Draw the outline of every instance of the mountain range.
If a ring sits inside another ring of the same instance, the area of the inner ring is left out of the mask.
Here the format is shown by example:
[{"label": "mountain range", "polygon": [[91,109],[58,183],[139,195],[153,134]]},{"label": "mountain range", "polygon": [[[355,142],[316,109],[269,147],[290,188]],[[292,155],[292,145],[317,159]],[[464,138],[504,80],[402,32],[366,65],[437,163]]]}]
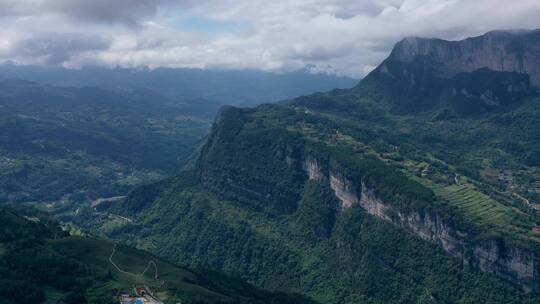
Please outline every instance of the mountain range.
[{"label": "mountain range", "polygon": [[[538,93],[540,31],[497,31],[459,41],[446,41],[438,39],[407,38],[396,44],[389,57],[355,87],[298,97],[286,103],[262,105],[254,108],[222,107],[193,167],[171,178],[135,189],[127,197],[105,207],[106,217],[99,216],[88,206],[82,216],[72,215],[65,219],[103,235],[194,268],[207,268],[238,276],[261,288],[302,294],[320,303],[540,303],[540,136],[540,97]],[[117,215],[131,220],[121,222],[113,220]]]},{"label": "mountain range", "polygon": [[351,86],[357,81],[344,77],[311,74],[307,71],[280,74],[250,71],[209,71],[190,69],[113,69],[90,67],[74,70],[59,68],[5,64],[0,66],[0,163],[0,203],[24,203],[39,204],[57,212],[68,209],[76,209],[77,205],[112,197],[121,197],[135,186],[156,181],[175,174],[188,162],[193,151],[202,143],[210,128],[212,119],[220,106],[230,103],[242,104],[250,100],[252,104],[294,97],[308,92],[323,91],[335,86]]},{"label": "mountain range", "polygon": [[183,68],[123,68],[85,67],[78,69],[68,69],[64,68],[20,65],[8,62],[0,65],[0,79],[18,78],[54,86],[67,86],[76,87],[87,86],[98,87],[110,90],[149,90],[167,100],[170,104],[179,105],[215,104],[222,105],[252,106],[266,102],[272,102],[284,100],[319,91],[325,91],[335,88],[349,88],[356,84],[357,80],[349,77],[312,72],[312,67],[308,65],[303,69],[291,72],[276,73],[253,70],[210,70]]}]

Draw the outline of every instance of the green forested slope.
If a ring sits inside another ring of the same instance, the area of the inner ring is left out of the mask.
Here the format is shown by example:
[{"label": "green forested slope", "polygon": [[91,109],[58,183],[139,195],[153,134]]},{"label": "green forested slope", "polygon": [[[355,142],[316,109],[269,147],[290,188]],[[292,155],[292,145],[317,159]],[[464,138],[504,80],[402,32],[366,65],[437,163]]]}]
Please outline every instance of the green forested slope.
[{"label": "green forested slope", "polygon": [[[367,214],[359,206],[341,212],[333,194],[327,185],[308,180],[300,164],[292,159],[307,153],[311,155],[332,155],[331,166],[362,175],[370,185],[379,186],[379,195],[388,199],[400,208],[427,208],[443,212],[448,218],[479,235],[484,231],[480,222],[470,221],[466,209],[454,208],[438,196],[442,193],[432,182],[451,184],[453,172],[433,172],[426,176],[417,173],[419,161],[389,147],[377,129],[358,131],[360,124],[351,125],[352,118],[344,116],[342,120],[330,114],[306,112],[305,108],[265,106],[252,110],[228,109],[218,118],[214,131],[202,151],[197,170],[157,184],[137,189],[126,200],[108,211],[130,217],[134,222],[110,227],[102,233],[194,267],[205,267],[239,275],[262,287],[304,293],[326,303],[482,303],[535,303],[539,300],[532,295],[526,296],[517,287],[464,265],[443,253],[439,248]],[[95,218],[91,226],[105,228],[103,221]],[[532,217],[528,225],[533,225],[534,213],[521,218]],[[510,241],[517,235],[508,235]]]},{"label": "green forested slope", "polygon": [[154,181],[179,171],[185,163],[195,146],[208,131],[209,119],[186,115],[183,108],[170,107],[160,96],[143,91],[113,92],[98,88],[66,88],[52,87],[20,80],[7,80],[0,83],[0,203],[11,202],[34,202],[55,203],[60,208],[71,202],[90,202],[98,198],[124,195],[135,186]]},{"label": "green forested slope", "polygon": [[91,237],[69,236],[55,223],[42,215],[22,210],[16,211],[0,207],[0,271],[2,287],[0,293],[3,303],[100,303],[118,303],[117,297],[121,291],[130,292],[135,286],[144,285],[150,287],[157,297],[167,303],[314,303],[301,297],[270,293],[253,287],[241,281],[213,272],[194,272],[164,261],[146,252]]},{"label": "green forested slope", "polygon": [[290,214],[276,216],[232,201],[224,200],[200,186],[185,184],[179,179],[156,197],[152,207],[141,211],[142,216],[134,216],[136,223],[119,227],[109,235],[124,240],[129,244],[150,250],[161,256],[166,256],[191,266],[218,269],[227,273],[238,275],[264,288],[303,293],[323,303],[539,303],[540,299],[522,294],[518,287],[464,266],[459,262],[449,257],[434,245],[425,242],[367,214],[359,206],[343,212],[337,212],[337,203],[329,187],[313,182],[307,182],[303,188],[303,193],[297,210]]}]

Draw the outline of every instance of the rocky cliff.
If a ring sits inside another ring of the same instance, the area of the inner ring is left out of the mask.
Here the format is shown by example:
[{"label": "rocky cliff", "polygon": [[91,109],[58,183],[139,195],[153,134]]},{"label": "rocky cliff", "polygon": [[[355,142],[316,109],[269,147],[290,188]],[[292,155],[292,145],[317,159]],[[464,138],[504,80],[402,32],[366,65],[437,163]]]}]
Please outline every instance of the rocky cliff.
[{"label": "rocky cliff", "polygon": [[540,292],[540,257],[532,252],[521,248],[505,244],[500,240],[493,239],[478,241],[473,241],[474,235],[462,230],[445,220],[436,213],[423,210],[411,210],[406,212],[396,209],[389,203],[378,198],[375,189],[369,188],[364,182],[356,183],[340,172],[330,170],[326,173],[321,170],[325,166],[312,158],[308,158],[305,162],[304,167],[310,179],[328,183],[341,203],[342,210],[358,204],[368,213],[413,233],[423,239],[437,244],[447,253],[462,260],[466,264],[477,267],[483,271],[492,273],[500,277],[522,286],[524,290]]},{"label": "rocky cliff", "polygon": [[496,31],[480,36],[458,41],[451,41],[413,37],[404,39],[396,44],[389,56],[357,86],[357,91],[370,94],[374,91],[384,92],[392,110],[411,112],[427,111],[442,107],[453,109],[456,114],[476,114],[502,110],[510,108],[528,96],[534,95],[540,88],[540,30],[534,31]]},{"label": "rocky cliff", "polygon": [[381,66],[382,71],[389,62],[410,62],[422,60],[434,68],[438,76],[448,78],[452,77],[459,73],[470,72],[484,68],[499,72],[515,72],[529,75],[532,83],[535,87],[540,87],[540,30],[529,31],[523,30],[519,31],[493,31],[480,36],[458,41],[449,41],[438,39],[429,39],[413,37],[406,38],[396,44],[388,59]]}]

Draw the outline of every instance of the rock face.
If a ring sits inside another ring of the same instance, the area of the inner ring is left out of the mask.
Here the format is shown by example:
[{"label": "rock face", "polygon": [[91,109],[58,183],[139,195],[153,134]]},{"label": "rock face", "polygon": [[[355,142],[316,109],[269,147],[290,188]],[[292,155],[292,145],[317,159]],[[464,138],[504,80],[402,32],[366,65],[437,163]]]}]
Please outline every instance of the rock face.
[{"label": "rock face", "polygon": [[357,194],[356,186],[350,181],[344,177],[336,173],[330,173],[330,186],[333,191],[338,199],[340,200],[342,209],[348,208],[360,202],[360,200]]},{"label": "rock face", "polygon": [[484,68],[499,72],[515,72],[529,75],[533,86],[540,87],[540,30],[527,31],[527,30],[519,31],[493,31],[480,36],[458,41],[447,41],[439,39],[429,39],[412,37],[404,39],[396,44],[388,59],[381,66],[381,72],[387,70],[386,64],[390,62],[400,62],[409,63],[414,61],[421,60],[433,67],[439,77],[450,78],[459,73],[470,72]]},{"label": "rock face", "polygon": [[540,30],[533,31],[496,31],[480,36],[458,41],[449,41],[438,39],[406,38],[396,44],[389,57],[385,60],[358,85],[357,89],[368,88],[368,92],[374,88],[379,91],[384,92],[393,110],[400,112],[417,112],[443,107],[451,109],[457,114],[462,115],[478,114],[501,110],[520,102],[525,97],[536,94],[540,89]]},{"label": "rock face", "polygon": [[309,159],[305,161],[304,165],[304,169],[308,174],[310,180],[322,181],[324,178],[324,174],[322,173],[322,169],[318,161],[314,159]]},{"label": "rock face", "polygon": [[540,258],[533,253],[521,248],[508,247],[495,240],[489,240],[472,243],[471,235],[446,221],[438,214],[422,210],[412,210],[405,213],[392,207],[392,205],[378,198],[375,189],[371,189],[363,182],[356,184],[341,173],[330,171],[326,173],[321,170],[323,166],[312,158],[305,161],[304,167],[310,179],[328,183],[341,203],[342,210],[355,205],[361,206],[366,212],[415,234],[421,238],[439,245],[445,252],[457,258],[461,259],[463,263],[477,267],[483,271],[491,273],[522,286],[524,290],[540,292]]}]

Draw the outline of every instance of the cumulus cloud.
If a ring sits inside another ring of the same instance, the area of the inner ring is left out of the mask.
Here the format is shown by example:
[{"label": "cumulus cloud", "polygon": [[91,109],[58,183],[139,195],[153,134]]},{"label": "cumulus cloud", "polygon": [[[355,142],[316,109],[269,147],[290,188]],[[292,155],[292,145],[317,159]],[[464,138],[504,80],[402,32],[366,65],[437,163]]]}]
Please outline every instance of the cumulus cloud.
[{"label": "cumulus cloud", "polygon": [[12,55],[18,57],[30,57],[39,62],[49,65],[60,65],[70,61],[74,55],[85,52],[91,52],[101,50],[108,50],[110,43],[108,40],[99,36],[85,35],[69,33],[46,33],[41,35],[21,40],[14,45],[11,50]]},{"label": "cumulus cloud", "polygon": [[158,6],[161,2],[156,0],[113,0],[93,0],[89,1],[85,0],[81,1],[67,0],[50,0],[45,3],[45,6],[52,11],[63,14],[76,20],[91,22],[116,23],[122,23],[129,26],[137,26],[141,20],[154,16],[157,12]]},{"label": "cumulus cloud", "polygon": [[39,12],[34,1],[20,1],[0,0],[0,17],[18,16],[32,14]]},{"label": "cumulus cloud", "polygon": [[329,71],[359,77],[373,69],[390,51],[394,43],[406,36],[421,36],[457,39],[480,34],[493,29],[524,28],[540,28],[540,2],[536,0],[514,0],[511,5],[505,0],[282,0],[275,1],[255,0],[186,0],[182,1],[162,0],[0,0],[0,59],[14,59],[23,63],[60,64],[66,66],[80,66],[86,64],[99,64],[111,66],[188,67],[231,69],[250,68],[277,71],[296,70],[313,63],[316,71]]},{"label": "cumulus cloud", "polygon": [[12,0],[0,0],[0,16],[11,16],[28,17],[47,14],[58,14],[72,19],[77,22],[120,23],[130,26],[137,26],[143,20],[155,16],[159,6],[166,5],[170,0],[109,0]]}]

